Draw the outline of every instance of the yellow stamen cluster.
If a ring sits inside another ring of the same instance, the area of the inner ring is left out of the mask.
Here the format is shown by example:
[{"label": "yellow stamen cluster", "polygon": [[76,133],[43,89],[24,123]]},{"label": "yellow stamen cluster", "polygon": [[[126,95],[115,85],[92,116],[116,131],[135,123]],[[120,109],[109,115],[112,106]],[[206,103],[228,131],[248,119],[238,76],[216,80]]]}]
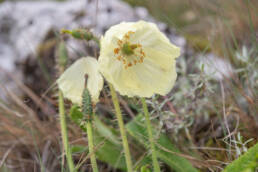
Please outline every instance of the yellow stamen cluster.
[{"label": "yellow stamen cluster", "polygon": [[142,48],[142,45],[138,43],[136,44],[131,44],[130,41],[130,36],[136,32],[134,32],[130,31],[126,33],[120,41],[120,38],[117,42],[118,47],[114,49],[114,52],[116,59],[122,62],[123,62],[125,69],[127,69],[127,68],[137,64],[138,63],[143,63],[144,57],[145,59],[145,54]]}]

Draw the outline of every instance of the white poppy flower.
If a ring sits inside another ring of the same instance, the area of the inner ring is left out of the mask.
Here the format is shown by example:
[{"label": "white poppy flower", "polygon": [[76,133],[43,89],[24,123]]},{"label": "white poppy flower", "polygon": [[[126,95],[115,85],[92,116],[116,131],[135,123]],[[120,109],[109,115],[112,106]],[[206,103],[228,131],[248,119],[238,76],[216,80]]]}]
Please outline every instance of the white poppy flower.
[{"label": "white poppy flower", "polygon": [[155,24],[143,21],[137,22],[123,22],[110,28],[101,39],[101,47],[99,60],[99,67],[100,71],[103,75],[114,87],[120,94],[130,96],[150,97],[154,94],[166,95],[172,88],[177,77],[176,68],[176,59],[180,54],[180,49],[171,43],[165,35],[159,31],[158,27]]},{"label": "white poppy flower", "polygon": [[82,101],[82,95],[85,85],[85,74],[88,74],[87,87],[91,95],[93,103],[97,103],[99,99],[99,94],[103,87],[103,79],[100,73],[99,72],[99,67],[98,62],[95,58],[91,57],[82,57],[69,67],[60,77],[57,81],[59,89],[63,92],[64,97],[69,99],[70,100],[74,103],[81,105]]}]

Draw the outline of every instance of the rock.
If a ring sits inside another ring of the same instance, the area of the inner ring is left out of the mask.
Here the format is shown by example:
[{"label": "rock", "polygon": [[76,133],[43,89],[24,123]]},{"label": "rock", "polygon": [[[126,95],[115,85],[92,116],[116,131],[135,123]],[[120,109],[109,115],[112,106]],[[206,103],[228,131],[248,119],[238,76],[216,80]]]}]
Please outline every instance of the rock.
[{"label": "rock", "polygon": [[234,70],[233,69],[232,65],[227,61],[221,58],[216,56],[213,54],[208,54],[204,55],[200,55],[199,59],[200,61],[199,65],[201,66],[204,65],[204,70],[205,74],[218,81],[222,80],[225,78],[230,78],[230,76],[232,76]]}]

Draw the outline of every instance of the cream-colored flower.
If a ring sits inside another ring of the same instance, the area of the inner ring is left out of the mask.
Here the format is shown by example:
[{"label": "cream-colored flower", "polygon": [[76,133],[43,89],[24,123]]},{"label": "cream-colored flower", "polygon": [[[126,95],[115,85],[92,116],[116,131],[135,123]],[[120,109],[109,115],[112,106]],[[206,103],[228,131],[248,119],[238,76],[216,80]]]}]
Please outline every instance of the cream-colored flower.
[{"label": "cream-colored flower", "polygon": [[98,62],[95,58],[91,57],[82,57],[69,67],[60,77],[57,81],[59,88],[63,93],[63,95],[74,103],[76,103],[80,105],[82,102],[82,96],[83,90],[85,86],[85,74],[88,74],[87,87],[91,95],[93,103],[97,103],[98,102],[99,94],[103,87],[103,79],[101,75],[98,70],[99,70],[99,67]]},{"label": "cream-colored flower", "polygon": [[124,22],[111,27],[101,39],[101,47],[99,61],[100,71],[103,75],[114,87],[121,94],[131,96],[149,97],[156,93],[162,95],[166,95],[172,88],[177,77],[176,70],[176,59],[180,54],[180,49],[171,43],[165,35],[159,31],[158,27],[155,24],[143,21],[137,22]]}]

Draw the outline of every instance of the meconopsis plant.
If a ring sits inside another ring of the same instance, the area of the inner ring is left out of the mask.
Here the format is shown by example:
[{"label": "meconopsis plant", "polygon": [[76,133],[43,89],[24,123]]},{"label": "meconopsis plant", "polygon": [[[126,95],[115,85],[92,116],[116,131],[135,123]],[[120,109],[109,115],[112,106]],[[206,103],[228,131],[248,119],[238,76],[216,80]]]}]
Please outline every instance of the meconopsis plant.
[{"label": "meconopsis plant", "polygon": [[[163,33],[159,31],[158,27],[153,23],[142,21],[136,22],[123,22],[114,26],[107,30],[100,40],[89,31],[81,30],[64,30],[61,32],[71,34],[74,38],[88,40],[94,40],[100,47],[100,51],[98,60],[92,57],[83,57],[79,59],[64,72],[57,81],[59,88],[62,92],[65,98],[69,98],[72,102],[81,106],[83,101],[83,94],[86,90],[89,94],[94,106],[98,102],[98,98],[103,87],[103,77],[105,78],[109,86],[116,113],[115,112],[122,140],[126,163],[128,172],[134,171],[131,154],[127,138],[127,135],[116,91],[122,95],[133,97],[140,98],[142,103],[143,111],[145,115],[145,123],[147,130],[153,167],[153,172],[160,172],[160,168],[157,156],[156,149],[155,139],[153,135],[153,130],[145,98],[149,98],[155,94],[166,95],[173,87],[177,77],[176,68],[176,58],[180,56],[180,49],[171,43],[167,37]],[[92,120],[86,120],[92,167],[94,171],[98,171],[94,150],[92,131]],[[85,85],[85,75],[89,77]]]}]

